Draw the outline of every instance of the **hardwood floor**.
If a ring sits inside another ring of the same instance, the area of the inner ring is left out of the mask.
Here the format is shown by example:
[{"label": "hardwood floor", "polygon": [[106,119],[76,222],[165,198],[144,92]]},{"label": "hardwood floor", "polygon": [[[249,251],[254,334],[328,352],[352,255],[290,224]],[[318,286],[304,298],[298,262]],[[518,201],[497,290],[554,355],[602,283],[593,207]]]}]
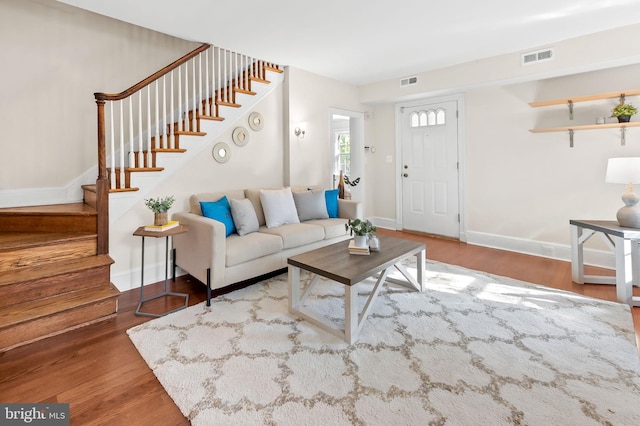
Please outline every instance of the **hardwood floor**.
[{"label": "hardwood floor", "polygon": [[[0,354],[0,402],[70,403],[71,425],[93,425],[116,424],[143,425],[185,425],[189,424],[169,397],[128,338],[126,330],[151,318],[134,316],[139,296],[139,289],[121,293],[119,301],[119,312],[116,318],[92,325]],[[427,242],[427,258],[574,292],[607,300],[615,300],[615,287],[606,285],[579,285],[571,282],[571,264],[566,262],[469,245],[455,241],[380,229],[380,234]],[[190,293],[190,306],[206,299],[205,288],[189,276],[182,276],[169,286],[172,291]],[[179,298],[145,303],[145,311],[169,310],[184,302]],[[640,308],[632,308],[637,340],[640,333]],[[164,282],[145,287],[145,297],[163,290]],[[613,275],[613,271],[587,267],[588,274],[601,273]],[[635,288],[634,294],[640,295],[640,289]]]}]

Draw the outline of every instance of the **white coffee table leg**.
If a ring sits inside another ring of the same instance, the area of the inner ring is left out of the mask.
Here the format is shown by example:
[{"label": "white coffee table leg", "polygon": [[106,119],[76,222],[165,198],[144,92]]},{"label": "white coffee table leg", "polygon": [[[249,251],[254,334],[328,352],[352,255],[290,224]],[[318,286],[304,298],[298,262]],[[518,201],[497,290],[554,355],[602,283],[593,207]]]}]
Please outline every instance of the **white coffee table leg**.
[{"label": "white coffee table leg", "polygon": [[344,331],[345,341],[350,344],[353,344],[357,339],[359,332],[359,323],[358,294],[356,285],[349,286],[345,284],[345,326]]},{"label": "white coffee table leg", "polygon": [[288,289],[289,311],[292,312],[292,309],[297,309],[300,304],[300,269],[301,268],[289,265],[288,270]]}]

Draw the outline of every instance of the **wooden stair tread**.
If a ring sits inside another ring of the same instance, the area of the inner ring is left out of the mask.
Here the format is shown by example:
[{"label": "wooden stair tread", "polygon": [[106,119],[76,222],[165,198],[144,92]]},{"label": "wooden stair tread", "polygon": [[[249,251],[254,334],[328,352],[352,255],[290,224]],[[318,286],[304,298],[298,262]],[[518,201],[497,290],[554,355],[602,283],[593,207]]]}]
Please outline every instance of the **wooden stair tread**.
[{"label": "wooden stair tread", "polygon": [[273,67],[265,64],[264,69],[267,70],[278,73],[283,73],[284,71],[278,68]]},{"label": "wooden stair tread", "polygon": [[111,193],[126,192],[130,192],[137,191],[140,189],[136,187],[130,187],[128,188],[119,188],[109,189],[109,192]]},{"label": "wooden stair tread", "polygon": [[0,309],[0,330],[14,325],[43,318],[57,313],[71,310],[85,306],[90,305],[99,301],[118,297],[120,293],[110,282],[109,285],[59,295],[7,307]]},{"label": "wooden stair tread", "polygon": [[164,168],[160,167],[150,167],[152,168],[146,167],[142,167],[144,168],[125,168],[126,173],[127,172],[159,172],[164,170]]},{"label": "wooden stair tread", "polygon": [[95,209],[83,202],[78,202],[76,203],[71,203],[50,205],[30,206],[18,207],[0,208],[0,216],[7,215],[78,215],[87,216],[96,215]]},{"label": "wooden stair tread", "polygon": [[113,259],[108,255],[93,256],[63,260],[55,262],[36,265],[12,270],[11,273],[6,273],[0,274],[0,287],[6,285],[52,277],[63,274],[67,274],[71,272],[91,269],[102,266],[110,265],[114,263]]},{"label": "wooden stair tread", "polygon": [[236,103],[223,101],[216,101],[216,104],[220,106],[224,106],[236,108],[240,108],[241,106],[241,105]]},{"label": "wooden stair tread", "polygon": [[270,84],[270,81],[268,80],[257,77],[250,77],[250,80],[261,83],[266,84]]},{"label": "wooden stair tread", "polygon": [[234,91],[235,91],[238,93],[250,95],[252,95],[252,96],[257,94],[258,93],[250,90],[244,89],[238,87],[234,87]]},{"label": "wooden stair tread", "polygon": [[35,232],[31,233],[27,232],[2,232],[0,235],[0,252],[5,251],[50,245],[65,242],[75,241],[95,238],[97,234],[88,232]]},{"label": "wooden stair tread", "polygon": [[214,116],[200,115],[196,118],[200,119],[216,121],[224,121],[224,118],[222,117]]},{"label": "wooden stair tread", "polygon": [[183,153],[187,151],[186,149],[176,148],[154,148],[153,151],[154,152],[174,153]]},{"label": "wooden stair tread", "polygon": [[177,135],[183,135],[202,136],[206,136],[206,132],[185,131],[184,130],[182,131],[175,131],[174,134]]}]

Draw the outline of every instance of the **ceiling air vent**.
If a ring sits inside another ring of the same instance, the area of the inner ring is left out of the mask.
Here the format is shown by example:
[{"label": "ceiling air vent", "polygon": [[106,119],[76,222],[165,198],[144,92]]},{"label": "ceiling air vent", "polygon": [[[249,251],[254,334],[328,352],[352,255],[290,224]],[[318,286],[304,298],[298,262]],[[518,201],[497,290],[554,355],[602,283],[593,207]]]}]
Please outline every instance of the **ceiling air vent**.
[{"label": "ceiling air vent", "polygon": [[404,78],[400,80],[400,87],[405,87],[411,85],[417,84],[418,78],[417,80],[417,76],[413,76],[413,77]]},{"label": "ceiling air vent", "polygon": [[554,53],[553,48],[543,50],[522,54],[521,59],[522,65],[528,65],[534,63],[543,61],[547,61],[553,59]]}]

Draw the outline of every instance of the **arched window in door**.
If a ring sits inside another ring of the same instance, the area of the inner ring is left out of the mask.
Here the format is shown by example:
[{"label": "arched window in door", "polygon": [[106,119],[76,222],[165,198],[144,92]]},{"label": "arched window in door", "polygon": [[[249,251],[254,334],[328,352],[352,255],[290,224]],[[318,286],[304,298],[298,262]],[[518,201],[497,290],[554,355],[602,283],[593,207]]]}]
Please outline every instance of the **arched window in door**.
[{"label": "arched window in door", "polygon": [[434,110],[412,112],[410,116],[410,125],[412,128],[421,127],[441,125],[446,125],[446,110],[439,108]]}]

